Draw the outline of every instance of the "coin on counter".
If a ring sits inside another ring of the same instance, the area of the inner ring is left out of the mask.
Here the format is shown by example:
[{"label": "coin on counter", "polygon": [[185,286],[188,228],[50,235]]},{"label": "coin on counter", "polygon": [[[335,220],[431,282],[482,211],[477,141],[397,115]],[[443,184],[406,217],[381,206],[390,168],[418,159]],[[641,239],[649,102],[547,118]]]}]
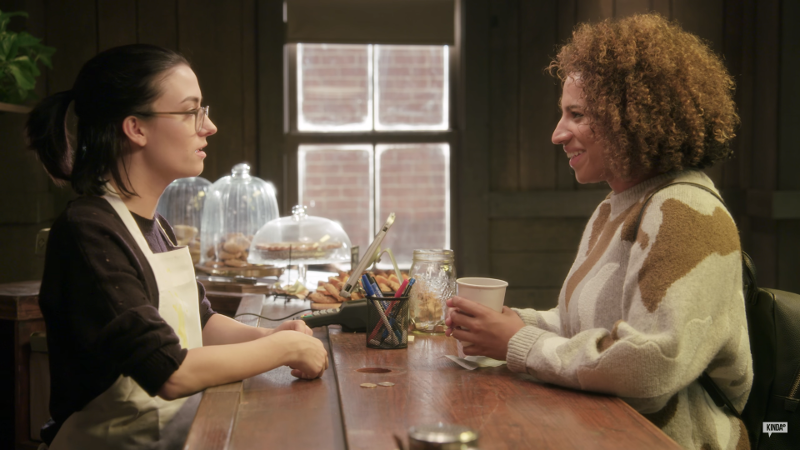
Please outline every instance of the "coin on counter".
[{"label": "coin on counter", "polygon": [[377,385],[373,383],[362,383],[359,385],[363,388],[373,388],[377,387]]},{"label": "coin on counter", "polygon": [[380,386],[387,387],[391,387],[395,385],[395,383],[389,382],[379,382],[381,383],[376,383]]}]

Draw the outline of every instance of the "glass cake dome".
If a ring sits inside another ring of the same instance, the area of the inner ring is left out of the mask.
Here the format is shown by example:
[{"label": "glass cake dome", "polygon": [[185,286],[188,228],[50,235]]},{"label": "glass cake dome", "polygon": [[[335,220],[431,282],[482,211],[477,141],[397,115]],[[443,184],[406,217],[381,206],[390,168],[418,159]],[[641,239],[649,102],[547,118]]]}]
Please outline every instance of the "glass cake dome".
[{"label": "glass cake dome", "polygon": [[199,263],[201,251],[200,236],[202,213],[208,189],[211,183],[202,177],[179,178],[168,185],[158,202],[157,212],[165,218],[173,228],[177,239],[177,246],[188,246],[192,259],[195,264]]},{"label": "glass cake dome", "polygon": [[253,264],[272,264],[277,265],[304,264],[323,264],[350,261],[351,242],[343,228],[336,222],[325,218],[306,215],[306,206],[294,206],[292,216],[272,220],[259,229],[252,241],[249,251],[248,261]]},{"label": "glass cake dome", "polygon": [[246,163],[241,163],[234,166],[230,176],[222,177],[209,187],[202,216],[200,239],[201,251],[201,267],[212,273],[216,270],[240,270],[252,267],[248,259],[252,239],[261,226],[279,217],[276,190],[273,184],[250,175],[250,166]]}]

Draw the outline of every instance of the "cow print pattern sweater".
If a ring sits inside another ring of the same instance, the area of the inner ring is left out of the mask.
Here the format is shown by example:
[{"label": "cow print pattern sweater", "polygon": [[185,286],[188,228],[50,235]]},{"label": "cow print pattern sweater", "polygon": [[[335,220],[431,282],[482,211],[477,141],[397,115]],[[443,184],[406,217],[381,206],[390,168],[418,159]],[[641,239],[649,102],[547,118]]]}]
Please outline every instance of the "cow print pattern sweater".
[{"label": "cow print pattern sweater", "polygon": [[723,204],[711,194],[695,186],[677,185],[659,191],[646,206],[638,231],[635,225],[645,199],[659,186],[677,181],[687,181],[714,188],[712,180],[698,170],[662,174],[618,194],[610,194],[595,210],[583,234],[578,253],[559,294],[558,307],[548,311],[515,309],[526,325],[510,340],[507,359],[511,371],[526,372],[542,381],[578,389],[618,395],[686,449],[745,449],[750,447],[744,425],[724,408],[717,407],[696,379],[706,370],[741,412],[750,391],[753,374],[742,288],[741,250],[737,228]]}]

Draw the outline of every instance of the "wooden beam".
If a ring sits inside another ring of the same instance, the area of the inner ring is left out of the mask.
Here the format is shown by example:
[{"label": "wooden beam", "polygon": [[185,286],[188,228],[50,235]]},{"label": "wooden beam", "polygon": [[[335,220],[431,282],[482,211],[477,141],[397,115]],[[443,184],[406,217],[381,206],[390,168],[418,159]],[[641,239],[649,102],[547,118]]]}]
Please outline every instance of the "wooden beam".
[{"label": "wooden beam", "polygon": [[489,126],[490,85],[489,68],[490,4],[487,0],[461,2],[460,17],[462,34],[460,44],[462,51],[458,89],[460,136],[459,155],[454,156],[456,175],[453,185],[456,217],[453,222],[457,224],[456,249],[457,272],[480,276],[489,274],[489,208],[488,204],[489,180],[489,149],[490,145]]},{"label": "wooden beam", "polygon": [[781,191],[759,190],[748,190],[746,194],[746,211],[749,216],[754,217],[779,220],[794,219],[800,219],[800,191]]}]

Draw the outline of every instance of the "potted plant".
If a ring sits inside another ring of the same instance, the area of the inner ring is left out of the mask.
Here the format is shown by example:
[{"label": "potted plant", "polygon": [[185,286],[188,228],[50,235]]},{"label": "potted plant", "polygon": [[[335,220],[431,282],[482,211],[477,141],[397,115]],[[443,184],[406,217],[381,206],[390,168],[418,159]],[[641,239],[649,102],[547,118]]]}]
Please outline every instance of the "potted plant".
[{"label": "potted plant", "polygon": [[26,32],[15,32],[7,30],[10,19],[15,16],[28,17],[26,12],[0,12],[0,110],[20,112],[26,112],[30,109],[20,105],[30,98],[35,97],[33,90],[40,72],[37,66],[39,62],[51,69],[51,56],[55,52],[55,48],[43,45],[40,40]]}]

